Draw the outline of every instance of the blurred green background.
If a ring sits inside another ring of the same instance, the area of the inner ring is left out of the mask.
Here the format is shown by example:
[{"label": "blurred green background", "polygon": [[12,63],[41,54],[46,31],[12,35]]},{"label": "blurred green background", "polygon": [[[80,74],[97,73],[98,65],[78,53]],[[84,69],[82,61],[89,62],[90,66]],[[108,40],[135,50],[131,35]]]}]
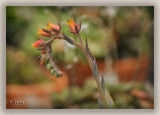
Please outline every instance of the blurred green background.
[{"label": "blurred green background", "polygon": [[[58,89],[55,91],[50,91],[47,93],[42,92],[45,98],[39,97],[35,97],[33,100],[39,99],[39,101],[45,100],[46,104],[34,104],[38,102],[25,100],[29,103],[24,106],[17,107],[7,104],[7,108],[86,108],[84,109],[93,108],[99,108],[97,101],[98,94],[95,83],[93,79],[91,71],[83,54],[79,49],[62,40],[57,40],[52,44],[53,56],[57,61],[57,63],[64,72],[65,76],[63,80],[58,81],[45,69],[45,65],[39,65],[38,56],[40,55],[40,51],[31,47],[31,44],[37,41],[37,36],[38,28],[42,28],[46,27],[49,21],[57,25],[59,20],[62,27],[62,32],[74,39],[78,41],[77,36],[67,32],[70,30],[66,22],[73,17],[76,23],[82,22],[81,31],[82,42],[85,44],[85,38],[87,37],[89,45],[92,55],[96,57],[100,72],[103,72],[106,80],[106,87],[111,94],[115,103],[114,108],[153,108],[154,106],[153,100],[154,72],[154,62],[153,58],[154,46],[154,6],[132,7],[109,7],[105,6],[93,7],[56,6],[58,7],[48,6],[39,6],[35,7],[31,6],[7,6],[6,9],[6,65],[7,85],[11,86],[7,90],[7,100],[10,100],[10,97],[25,99],[24,95],[30,95],[29,100],[36,96],[41,94],[37,90],[42,90],[41,88],[37,88],[35,95],[30,92],[27,93],[27,89],[32,90],[31,86],[41,84],[45,86],[48,84],[56,84],[58,88],[63,84],[65,84],[62,89]],[[17,87],[26,87],[26,89],[23,94],[17,92],[23,90]],[[46,40],[51,39],[42,37]],[[15,89],[12,87],[17,86]]]}]

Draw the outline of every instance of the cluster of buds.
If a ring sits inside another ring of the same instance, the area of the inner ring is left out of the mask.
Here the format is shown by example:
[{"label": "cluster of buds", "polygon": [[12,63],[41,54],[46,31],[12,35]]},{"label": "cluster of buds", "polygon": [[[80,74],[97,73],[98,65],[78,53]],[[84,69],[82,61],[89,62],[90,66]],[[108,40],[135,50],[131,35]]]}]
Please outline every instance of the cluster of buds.
[{"label": "cluster of buds", "polygon": [[[32,44],[32,48],[38,48],[36,49],[41,50],[41,54],[39,60],[40,58],[40,64],[41,64],[45,63],[46,65],[47,70],[50,71],[51,75],[53,75],[53,74],[57,77],[61,77],[63,74],[63,72],[59,70],[58,66],[56,65],[55,60],[52,56],[51,54],[52,52],[51,42],[52,43],[54,39],[52,38],[51,38],[47,41],[45,41],[43,40],[45,39],[37,37],[39,38],[39,40]],[[51,37],[54,37],[59,39],[58,36],[58,34],[60,38],[60,34],[62,34],[61,37],[62,38],[69,42],[69,43],[74,44],[74,41],[68,37],[63,33],[60,33],[61,29],[61,26],[59,22],[58,21],[58,25],[52,24],[50,21],[47,25],[47,27],[40,29],[39,27],[37,34],[40,36],[49,37],[47,38]],[[80,33],[79,32],[81,28],[81,26],[77,24],[73,21],[73,17],[72,19],[67,21],[67,23],[69,26],[71,30],[72,31],[68,31],[74,34]]]},{"label": "cluster of buds", "polygon": [[[31,47],[36,48],[39,50],[41,50],[41,54],[39,58],[40,60],[40,64],[41,64],[45,63],[46,65],[47,70],[50,71],[51,75],[53,75],[53,74],[57,77],[61,77],[63,74],[63,72],[59,70],[57,64],[56,66],[55,60],[51,55],[52,51],[51,53],[51,43],[48,42],[50,41],[44,41],[44,39],[37,37],[40,39],[31,45],[33,46]],[[39,27],[37,34],[38,34],[45,37],[51,37],[59,34],[61,30],[61,27],[59,23],[57,24],[59,25],[55,25],[50,22],[46,25],[48,26],[44,29],[40,29]]]},{"label": "cluster of buds", "polygon": [[50,37],[54,35],[58,35],[60,33],[61,29],[60,23],[57,24],[59,25],[55,25],[50,22],[46,25],[49,25],[44,29],[40,29],[39,27],[37,34],[47,37]]}]

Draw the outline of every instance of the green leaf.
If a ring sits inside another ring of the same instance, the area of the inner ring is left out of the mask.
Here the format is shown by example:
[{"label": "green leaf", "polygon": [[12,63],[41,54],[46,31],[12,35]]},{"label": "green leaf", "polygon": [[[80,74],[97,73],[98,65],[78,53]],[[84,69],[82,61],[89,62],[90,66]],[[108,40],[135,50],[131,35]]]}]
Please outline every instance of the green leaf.
[{"label": "green leaf", "polygon": [[59,70],[55,73],[57,73],[57,77],[61,77],[63,74],[63,72]]}]

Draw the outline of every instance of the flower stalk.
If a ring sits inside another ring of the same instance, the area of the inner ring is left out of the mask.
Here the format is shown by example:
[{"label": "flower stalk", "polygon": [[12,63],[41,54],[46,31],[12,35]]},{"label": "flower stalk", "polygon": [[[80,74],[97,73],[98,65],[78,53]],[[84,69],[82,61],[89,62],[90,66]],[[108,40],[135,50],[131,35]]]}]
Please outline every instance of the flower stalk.
[{"label": "flower stalk", "polygon": [[100,98],[98,98],[98,102],[100,106],[100,108],[106,109],[107,108],[111,108],[111,102],[113,102],[113,101],[110,95],[106,89],[105,88],[105,83],[103,75],[101,75],[102,79],[100,82],[97,64],[96,59],[92,57],[92,55],[88,46],[87,37],[86,40],[86,47],[84,47],[80,34],[81,24],[79,25],[74,22],[72,17],[72,19],[67,22],[71,30],[70,32],[78,36],[79,40],[79,42],[76,41],[70,38],[60,31],[61,31],[61,27],[59,23],[58,22],[58,26],[51,23],[52,22],[48,23],[48,25],[47,29],[39,29],[39,30],[38,34],[42,34],[41,35],[46,37],[53,36],[52,38],[46,41],[40,38],[40,40],[31,45],[38,48],[38,50],[45,51],[45,53],[41,54],[41,58],[40,59],[42,65],[45,61],[46,63],[46,67],[51,73],[51,75],[55,74],[56,77],[61,77],[63,74],[63,72],[59,70],[58,66],[56,65],[55,60],[52,56],[52,45],[51,47],[52,42],[56,39],[60,39],[65,40],[69,43],[73,45],[75,45],[80,48],[83,53],[84,54],[91,69],[97,85],[99,93],[100,93]]},{"label": "flower stalk", "polygon": [[[78,37],[80,41],[81,46],[80,47],[84,54],[87,59],[89,65],[93,73],[93,75],[95,79],[98,89],[98,90],[100,94],[100,98],[104,109],[108,108],[107,107],[107,103],[104,92],[102,88],[101,83],[98,76],[98,68],[96,68],[98,67],[94,68],[95,64],[97,66],[95,58],[94,59],[94,60],[91,59],[90,54],[87,53],[87,49],[85,49],[82,42],[81,37],[79,33],[77,33]],[[86,43],[88,47],[88,43],[86,41]],[[94,72],[96,71],[97,71],[95,75]]]}]

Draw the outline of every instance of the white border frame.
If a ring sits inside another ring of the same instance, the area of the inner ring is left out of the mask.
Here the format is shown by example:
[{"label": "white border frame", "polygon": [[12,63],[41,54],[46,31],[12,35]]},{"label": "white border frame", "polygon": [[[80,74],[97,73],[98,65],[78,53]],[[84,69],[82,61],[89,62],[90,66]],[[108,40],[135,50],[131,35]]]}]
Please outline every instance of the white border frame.
[{"label": "white border frame", "polygon": [[[160,9],[160,2],[157,0],[136,0],[132,1],[128,0],[99,0],[95,1],[91,0],[56,0],[58,1],[46,0],[42,1],[38,0],[0,0],[0,26],[1,24],[0,31],[0,60],[0,78],[1,76],[0,85],[0,115],[7,115],[11,114],[14,115],[19,115],[26,114],[26,115],[30,114],[34,114],[38,113],[39,115],[50,114],[54,114],[65,115],[70,114],[68,115],[79,114],[93,114],[91,115],[98,114],[109,114],[116,115],[114,114],[125,115],[133,115],[137,114],[144,115],[149,115],[151,114],[156,115],[160,114],[160,101],[160,92],[158,92],[160,77],[160,70],[159,72],[160,64],[160,49],[160,44],[159,46],[160,40],[160,13],[159,15]],[[154,66],[154,94],[154,109],[113,109],[109,110],[89,109],[73,109],[71,110],[63,109],[57,110],[59,109],[6,109],[6,6],[154,6],[154,58],[154,62],[156,62]]]}]

